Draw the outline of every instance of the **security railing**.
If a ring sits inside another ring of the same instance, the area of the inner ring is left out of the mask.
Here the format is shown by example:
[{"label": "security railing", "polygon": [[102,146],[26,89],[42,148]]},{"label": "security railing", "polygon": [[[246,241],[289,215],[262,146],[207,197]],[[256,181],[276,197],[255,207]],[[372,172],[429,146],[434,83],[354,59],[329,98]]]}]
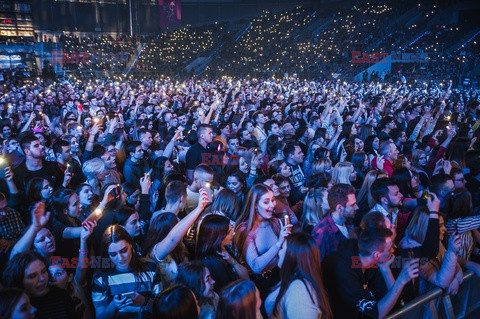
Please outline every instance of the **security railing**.
[{"label": "security railing", "polygon": [[440,288],[436,288],[416,298],[403,307],[390,314],[386,319],[413,318],[431,318],[435,319],[440,318],[452,319],[459,318],[478,318],[480,315],[480,278],[476,276],[471,271],[467,271],[464,275],[463,281],[456,296],[445,292]]}]

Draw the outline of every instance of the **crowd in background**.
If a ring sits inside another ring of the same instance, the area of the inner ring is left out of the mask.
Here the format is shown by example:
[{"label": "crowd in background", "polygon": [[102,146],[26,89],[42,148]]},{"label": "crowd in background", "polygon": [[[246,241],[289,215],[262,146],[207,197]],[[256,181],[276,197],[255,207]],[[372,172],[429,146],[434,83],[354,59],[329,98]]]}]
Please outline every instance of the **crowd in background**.
[{"label": "crowd in background", "polygon": [[[440,79],[451,79],[457,83],[464,77],[472,78],[479,62],[478,46],[479,33],[473,34],[478,27],[460,21],[456,24],[444,24],[439,17],[449,10],[447,2],[415,3],[408,0],[387,3],[360,2],[336,12],[301,7],[281,12],[264,12],[259,16],[247,21],[225,22],[199,26],[188,26],[178,29],[164,31],[156,35],[126,36],[116,38],[91,36],[84,38],[73,36],[62,36],[59,40],[68,58],[72,53],[89,52],[92,60],[85,63],[67,63],[64,68],[77,75],[95,72],[102,75],[117,76],[126,72],[137,78],[157,76],[161,74],[188,79],[194,75],[203,74],[215,78],[225,75],[247,77],[282,77],[285,73],[296,74],[302,78],[329,78],[340,75],[342,79],[350,79],[364,71],[374,63],[353,63],[352,52],[392,54],[396,52],[418,54],[427,52],[426,62],[394,62],[391,73],[376,75],[383,80],[395,79],[400,75],[412,80],[425,81]],[[99,63],[97,56],[103,57]]]},{"label": "crowd in background", "polygon": [[0,266],[2,270],[0,315],[6,318],[22,314],[26,318],[201,318],[384,318],[388,313],[434,287],[441,287],[456,295],[467,269],[480,276],[479,252],[480,158],[480,97],[477,90],[456,88],[449,80],[436,85],[370,82],[358,83],[336,80],[305,81],[293,76],[281,78],[232,78],[226,76],[209,80],[139,79],[119,80],[93,80],[67,77],[56,81],[7,79],[0,87],[0,105],[2,154],[0,164]]}]

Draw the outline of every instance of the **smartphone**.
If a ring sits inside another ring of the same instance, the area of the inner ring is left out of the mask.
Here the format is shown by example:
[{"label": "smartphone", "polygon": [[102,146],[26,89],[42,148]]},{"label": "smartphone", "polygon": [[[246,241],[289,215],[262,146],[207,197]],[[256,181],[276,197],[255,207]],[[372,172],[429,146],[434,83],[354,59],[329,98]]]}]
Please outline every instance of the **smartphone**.
[{"label": "smartphone", "polygon": [[97,208],[82,222],[82,225],[84,225],[89,221],[98,221],[101,217],[103,212],[102,210]]},{"label": "smartphone", "polygon": [[72,168],[70,164],[68,162],[67,164],[66,167],[67,165],[66,171],[70,173],[72,172]]},{"label": "smartphone", "polygon": [[42,112],[36,111],[35,112],[35,120],[37,121],[41,121],[43,119],[42,114]]},{"label": "smartphone", "polygon": [[287,213],[286,215],[285,213],[284,218],[285,225],[289,225],[290,223],[290,217]]},{"label": "smartphone", "polygon": [[4,179],[5,177],[5,168],[8,167],[9,164],[6,158],[2,156],[0,156],[0,179]]},{"label": "smartphone", "polygon": [[134,292],[130,292],[128,293],[124,293],[123,292],[122,297],[126,297],[132,299],[135,297],[136,293]]}]

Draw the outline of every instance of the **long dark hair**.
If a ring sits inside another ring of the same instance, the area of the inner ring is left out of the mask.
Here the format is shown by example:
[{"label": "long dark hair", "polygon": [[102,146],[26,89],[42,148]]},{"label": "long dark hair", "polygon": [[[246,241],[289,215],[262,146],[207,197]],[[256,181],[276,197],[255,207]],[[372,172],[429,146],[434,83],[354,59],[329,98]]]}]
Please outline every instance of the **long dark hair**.
[{"label": "long dark hair", "polygon": [[199,305],[210,303],[210,298],[204,296],[204,292],[206,288],[204,280],[206,267],[201,261],[196,260],[182,263],[178,268],[178,274],[176,279],[176,283],[179,284],[184,285],[192,290],[196,297],[198,301]]},{"label": "long dark hair", "polygon": [[200,224],[195,251],[197,260],[209,255],[218,256],[217,251],[221,251],[221,244],[223,240],[228,234],[230,222],[228,218],[220,215],[207,215]]},{"label": "long dark hair", "polygon": [[473,215],[472,202],[472,195],[468,190],[464,188],[460,188],[453,191],[451,194],[447,195],[446,200],[444,211],[448,219],[452,219],[468,217]]},{"label": "long dark hair", "polygon": [[[124,240],[129,244],[132,250],[132,257],[129,265],[129,269],[135,276],[137,282],[144,282],[148,280],[153,281],[153,278],[149,278],[149,274],[147,272],[147,260],[140,257],[137,253],[135,248],[135,244],[132,237],[128,233],[122,226],[118,225],[110,225],[105,231],[103,235],[101,248],[103,258],[110,258],[108,252],[109,245]],[[110,271],[114,271],[111,268]]]},{"label": "long dark hair", "polygon": [[42,201],[41,190],[42,192],[43,187],[43,183],[45,179],[40,177],[33,177],[28,183],[26,187],[26,195],[28,204],[36,202]]},{"label": "long dark hair", "polygon": [[412,174],[408,168],[404,167],[393,170],[392,178],[396,184],[399,188],[400,191],[404,197],[413,198],[415,198],[415,193],[412,187],[411,181],[412,177]]},{"label": "long dark hair", "polygon": [[256,288],[254,283],[249,280],[238,280],[228,285],[221,291],[215,319],[256,319]]},{"label": "long dark hair", "polygon": [[314,303],[318,304],[322,312],[322,318],[333,318],[329,302],[323,283],[322,277],[320,252],[312,236],[301,232],[293,233],[287,237],[287,248],[282,266],[280,272],[280,276],[281,280],[279,293],[274,306],[274,315],[277,311],[277,306],[290,285],[295,280],[301,280],[305,285],[309,294],[312,287],[316,294],[316,299],[310,294],[310,297]]},{"label": "long dark hair", "polygon": [[[172,213],[162,213],[155,217],[152,221],[150,226],[145,240],[143,253],[147,257],[156,244],[166,238],[168,234],[178,222],[178,219],[176,215]],[[172,251],[170,255],[176,263],[181,263],[188,256],[188,252],[182,240]]]},{"label": "long dark hair", "polygon": [[155,299],[153,305],[153,318],[174,319],[186,319],[184,318],[194,319],[198,319],[198,314],[196,302],[193,293],[189,288],[182,285],[175,285],[161,292]]},{"label": "long dark hair", "polygon": [[35,252],[27,251],[22,253],[15,255],[8,263],[3,273],[2,279],[2,283],[7,287],[12,287],[22,289],[24,290],[23,281],[25,274],[25,270],[33,261],[39,260],[45,264],[46,267],[47,263],[46,260],[39,254]]},{"label": "long dark hair", "polygon": [[66,215],[64,211],[68,209],[70,199],[72,195],[76,194],[76,192],[70,189],[59,189],[52,195],[51,206],[53,215],[61,222],[72,226],[77,226],[72,224],[72,223]]},{"label": "long dark hair", "polygon": [[236,195],[230,189],[224,188],[219,191],[211,207],[211,212],[221,212],[231,220],[234,221],[237,219],[240,209],[237,199]]}]

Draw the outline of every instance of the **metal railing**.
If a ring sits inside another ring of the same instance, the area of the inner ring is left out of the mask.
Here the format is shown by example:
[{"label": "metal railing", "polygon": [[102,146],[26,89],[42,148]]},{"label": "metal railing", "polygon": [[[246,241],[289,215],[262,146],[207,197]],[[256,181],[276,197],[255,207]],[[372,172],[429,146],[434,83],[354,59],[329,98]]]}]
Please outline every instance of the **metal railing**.
[{"label": "metal railing", "polygon": [[[403,307],[389,315],[386,319],[411,318],[444,318],[451,319],[467,317],[476,311],[480,309],[480,278],[476,277],[472,271],[467,271],[464,275],[463,281],[457,294],[453,296],[445,292],[440,288],[436,288],[416,298]],[[443,305],[443,310],[440,306],[441,302]]]}]

